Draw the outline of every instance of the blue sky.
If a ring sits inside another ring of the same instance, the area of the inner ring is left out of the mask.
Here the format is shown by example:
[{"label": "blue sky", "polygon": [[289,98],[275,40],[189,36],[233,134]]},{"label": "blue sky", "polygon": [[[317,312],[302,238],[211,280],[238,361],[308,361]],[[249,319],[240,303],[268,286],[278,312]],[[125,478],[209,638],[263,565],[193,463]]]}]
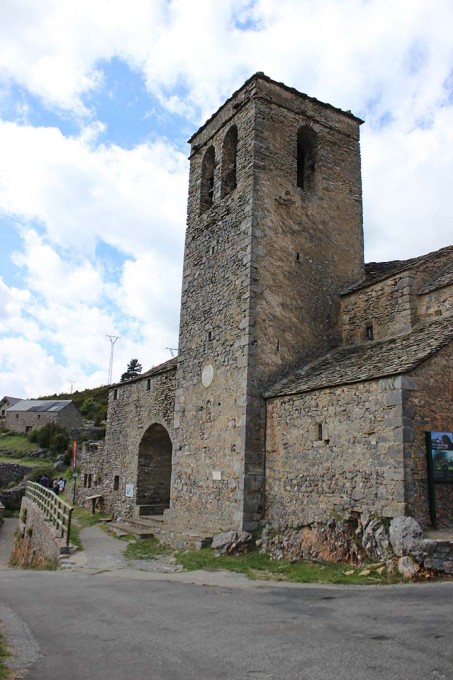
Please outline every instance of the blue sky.
[{"label": "blue sky", "polygon": [[108,334],[122,336],[115,346],[113,378],[117,380],[133,356],[147,368],[171,357],[167,347],[176,347],[188,177],[187,138],[256,70],[365,119],[361,134],[366,260],[406,259],[453,243],[450,198],[453,169],[453,6],[450,0],[319,0],[134,0],[126,5],[120,0],[78,0],[77,4],[49,0],[5,0],[0,9],[0,396],[35,397],[56,392],[106,384],[110,350]]}]

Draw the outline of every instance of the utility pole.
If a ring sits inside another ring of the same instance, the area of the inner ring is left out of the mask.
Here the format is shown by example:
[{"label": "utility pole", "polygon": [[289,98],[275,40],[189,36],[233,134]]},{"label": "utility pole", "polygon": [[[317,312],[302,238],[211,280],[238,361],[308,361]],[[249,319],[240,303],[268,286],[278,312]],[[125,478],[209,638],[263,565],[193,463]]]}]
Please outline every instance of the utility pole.
[{"label": "utility pole", "polygon": [[75,383],[75,381],[68,381],[70,385],[70,394],[74,393],[73,392],[73,388]]},{"label": "utility pole", "polygon": [[105,337],[108,337],[110,341],[111,345],[110,358],[109,366],[108,379],[108,383],[106,384],[111,384],[112,382],[113,357],[114,351],[114,346],[116,342],[122,336],[118,336],[108,335]]},{"label": "utility pole", "polygon": [[176,348],[166,347],[165,349],[169,350],[171,354],[171,357],[174,358],[175,354],[179,350]]}]

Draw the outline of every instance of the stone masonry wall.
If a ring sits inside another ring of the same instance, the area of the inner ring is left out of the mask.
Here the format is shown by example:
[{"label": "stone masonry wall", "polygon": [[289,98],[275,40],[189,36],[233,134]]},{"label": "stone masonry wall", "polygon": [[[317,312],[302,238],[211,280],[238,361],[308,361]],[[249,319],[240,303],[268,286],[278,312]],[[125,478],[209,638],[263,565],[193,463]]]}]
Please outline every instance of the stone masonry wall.
[{"label": "stone masonry wall", "polygon": [[[411,441],[406,445],[405,455],[407,495],[407,504],[409,512],[425,528],[430,525],[428,501],[425,431],[453,431],[453,344],[449,345],[429,360],[425,362],[412,373],[414,388],[408,395],[406,411],[407,421],[412,430]],[[435,487],[437,516],[439,525],[453,527],[453,483],[436,483]]]},{"label": "stone masonry wall", "polygon": [[422,294],[418,295],[418,315],[420,319],[436,318],[443,314],[453,313],[453,285],[445,286],[438,289]]},{"label": "stone masonry wall", "polygon": [[21,507],[19,525],[19,538],[15,548],[15,553],[18,560],[22,566],[29,566],[43,564],[47,562],[56,563],[60,554],[60,548],[64,543],[51,521],[47,520],[36,505],[29,498],[23,497]]},{"label": "stone masonry wall", "polygon": [[[171,511],[166,515],[172,527],[195,529],[249,528],[261,519],[263,511],[265,405],[261,395],[265,385],[300,359],[332,343],[332,310],[336,286],[361,278],[363,266],[360,188],[360,166],[357,119],[260,77],[248,81],[191,140],[192,146],[185,259],[184,267],[175,417],[175,445]],[[302,196],[296,185],[297,128],[314,117],[319,135],[319,191],[324,196]],[[222,148],[224,137],[233,124],[238,130],[237,165],[237,187],[226,198],[221,195]],[[203,159],[210,146],[215,149],[213,205],[200,214]],[[334,235],[326,227],[333,213],[338,223]],[[203,384],[202,373],[212,376]],[[322,252],[322,265],[316,254]]]},{"label": "stone masonry wall", "polygon": [[366,327],[372,324],[374,340],[385,340],[409,332],[415,322],[416,316],[416,301],[413,278],[404,272],[354,293],[349,294],[342,299],[342,323],[343,343],[347,345],[366,342]]},{"label": "stone masonry wall", "polygon": [[[115,516],[131,516],[135,515],[137,486],[138,462],[140,442],[151,426],[157,423],[165,428],[172,439],[174,400],[175,362],[170,362],[157,369],[154,375],[145,374],[139,378],[110,389],[105,446],[94,443],[85,447],[79,459],[80,467],[80,476],[78,482],[78,500],[88,506],[87,496],[98,494],[103,496],[103,508]],[[133,497],[126,497],[126,485],[133,485]],[[116,476],[118,480],[118,489],[114,490]],[[84,488],[85,476],[88,484]],[[91,487],[88,486],[91,476]]]},{"label": "stone masonry wall", "polygon": [[318,521],[323,522],[337,515],[347,515],[351,512],[375,513],[379,516],[394,517],[405,513],[403,443],[400,413],[401,409],[401,383],[399,378],[390,378],[326,389],[309,393],[268,400],[266,469],[267,473],[266,496],[266,519],[276,528],[296,527]]}]

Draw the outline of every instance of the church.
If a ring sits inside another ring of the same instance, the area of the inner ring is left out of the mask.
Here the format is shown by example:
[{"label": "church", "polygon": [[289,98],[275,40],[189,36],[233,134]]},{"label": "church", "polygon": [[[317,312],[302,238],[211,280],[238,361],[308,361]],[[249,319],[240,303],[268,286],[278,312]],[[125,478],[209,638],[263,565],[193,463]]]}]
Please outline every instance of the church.
[{"label": "church", "polygon": [[[426,443],[426,433],[453,431],[453,246],[402,262],[364,263],[359,118],[257,73],[245,82],[190,139],[190,172],[178,356],[110,390],[105,444],[87,446],[81,457],[80,503],[96,492],[115,517],[155,517],[169,535],[210,536],[224,530],[250,530],[266,524],[277,531],[354,515],[387,518],[410,514],[425,528],[430,524]],[[453,526],[453,486],[448,478],[435,485],[437,518],[441,526]]]}]

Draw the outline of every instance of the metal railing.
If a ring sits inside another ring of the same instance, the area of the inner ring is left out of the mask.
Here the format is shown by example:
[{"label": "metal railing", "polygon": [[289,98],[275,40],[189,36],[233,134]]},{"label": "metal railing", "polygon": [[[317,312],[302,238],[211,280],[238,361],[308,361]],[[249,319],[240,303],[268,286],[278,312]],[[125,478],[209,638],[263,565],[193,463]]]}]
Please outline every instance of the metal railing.
[{"label": "metal railing", "polygon": [[54,524],[60,534],[61,539],[66,535],[66,547],[69,546],[71,523],[73,507],[64,501],[50,489],[44,487],[38,483],[28,481],[26,485],[26,497],[36,504],[46,518]]}]

